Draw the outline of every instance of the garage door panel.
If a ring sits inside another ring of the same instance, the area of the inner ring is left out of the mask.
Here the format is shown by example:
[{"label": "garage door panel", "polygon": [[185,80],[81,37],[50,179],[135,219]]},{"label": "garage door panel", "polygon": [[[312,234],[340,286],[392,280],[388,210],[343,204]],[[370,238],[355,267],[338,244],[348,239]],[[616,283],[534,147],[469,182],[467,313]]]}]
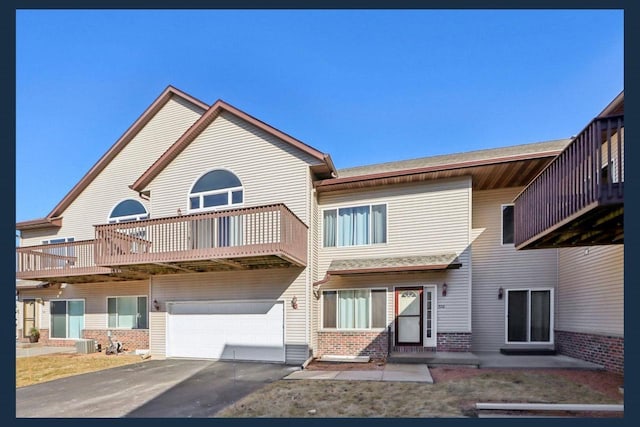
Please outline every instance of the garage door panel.
[{"label": "garage door panel", "polygon": [[167,356],[173,357],[275,361],[284,362],[284,351],[283,304],[279,302],[199,302],[171,304],[167,327]]}]

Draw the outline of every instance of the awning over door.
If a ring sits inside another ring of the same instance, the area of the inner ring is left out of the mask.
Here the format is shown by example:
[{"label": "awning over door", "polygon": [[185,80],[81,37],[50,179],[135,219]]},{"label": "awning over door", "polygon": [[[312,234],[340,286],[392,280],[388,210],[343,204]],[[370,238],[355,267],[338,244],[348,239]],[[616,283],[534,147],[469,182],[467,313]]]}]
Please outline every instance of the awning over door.
[{"label": "awning over door", "polygon": [[345,275],[371,273],[395,272],[454,269],[461,268],[461,264],[456,254],[441,254],[439,255],[407,256],[395,257],[371,258],[347,259],[336,260],[332,261],[326,273],[334,275]]}]

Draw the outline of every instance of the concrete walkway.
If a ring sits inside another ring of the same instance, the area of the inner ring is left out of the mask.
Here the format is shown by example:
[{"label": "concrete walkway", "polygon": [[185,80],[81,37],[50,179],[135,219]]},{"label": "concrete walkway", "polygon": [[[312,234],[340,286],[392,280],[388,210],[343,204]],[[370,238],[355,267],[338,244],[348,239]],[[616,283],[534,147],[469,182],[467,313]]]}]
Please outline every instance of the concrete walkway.
[{"label": "concrete walkway", "polygon": [[479,358],[479,368],[540,369],[549,368],[603,370],[603,366],[582,360],[558,354],[554,355],[505,355],[498,352],[475,352],[474,354]]},{"label": "concrete walkway", "polygon": [[353,380],[376,381],[413,382],[433,383],[432,377],[426,364],[405,364],[387,363],[383,370],[334,370],[330,371],[326,370],[303,370],[294,372],[283,379],[289,380],[312,379],[337,380]]},{"label": "concrete walkway", "polygon": [[76,353],[76,347],[62,347],[40,346],[30,346],[22,347],[16,346],[16,358],[31,357],[44,355],[58,353]]}]

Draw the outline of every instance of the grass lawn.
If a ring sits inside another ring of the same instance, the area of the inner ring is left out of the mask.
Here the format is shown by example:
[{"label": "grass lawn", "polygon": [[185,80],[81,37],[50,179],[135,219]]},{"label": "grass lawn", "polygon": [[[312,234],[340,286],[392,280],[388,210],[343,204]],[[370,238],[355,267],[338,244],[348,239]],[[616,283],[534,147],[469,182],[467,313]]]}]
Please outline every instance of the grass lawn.
[{"label": "grass lawn", "polygon": [[266,386],[216,414],[220,417],[451,417],[474,416],[474,406],[476,402],[582,403],[622,403],[623,396],[597,386],[600,374],[604,379],[608,374],[600,372],[591,372],[595,377],[580,382],[570,375],[537,370],[499,371],[473,370],[465,375],[465,368],[456,368],[457,374],[461,369],[464,375],[454,375],[440,381],[436,380],[435,384],[390,382],[319,380],[281,380]]},{"label": "grass lawn", "polygon": [[108,356],[101,352],[90,354],[54,354],[31,357],[16,358],[16,387],[21,387],[34,384],[83,373],[92,372],[114,367],[135,363],[139,363],[143,361],[139,355],[133,355],[121,354]]}]

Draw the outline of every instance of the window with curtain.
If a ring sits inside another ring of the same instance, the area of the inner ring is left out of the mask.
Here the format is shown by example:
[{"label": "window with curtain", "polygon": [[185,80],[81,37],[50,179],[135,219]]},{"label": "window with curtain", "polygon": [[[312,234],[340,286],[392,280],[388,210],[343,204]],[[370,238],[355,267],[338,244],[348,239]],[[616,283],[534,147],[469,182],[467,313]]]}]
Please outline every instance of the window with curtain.
[{"label": "window with curtain", "polygon": [[355,290],[338,290],[324,291],[322,307],[323,311],[323,328],[352,329],[361,329],[382,328],[386,328],[386,316],[387,312],[386,307],[386,289],[359,289]]},{"label": "window with curtain", "polygon": [[387,217],[387,207],[384,203],[379,205],[369,205],[325,210],[323,213],[323,239],[324,247],[347,246],[353,246],[373,244],[386,243],[387,239],[387,231],[386,227]]},{"label": "window with curtain", "polygon": [[125,297],[107,297],[108,315],[108,328],[135,329],[148,329],[148,324],[147,296],[127,296]]}]

